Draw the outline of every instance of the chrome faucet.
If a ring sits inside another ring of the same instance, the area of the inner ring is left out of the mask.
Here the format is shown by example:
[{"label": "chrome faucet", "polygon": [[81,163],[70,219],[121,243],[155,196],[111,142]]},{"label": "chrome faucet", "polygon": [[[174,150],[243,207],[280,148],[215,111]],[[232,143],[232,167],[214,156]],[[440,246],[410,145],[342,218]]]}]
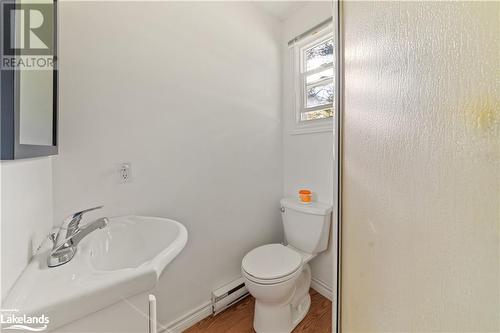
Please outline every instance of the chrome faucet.
[{"label": "chrome faucet", "polygon": [[108,224],[108,219],[104,217],[88,224],[84,227],[80,228],[80,223],[84,214],[91,211],[103,208],[103,206],[98,206],[75,213],[65,220],[57,233],[53,233],[49,236],[53,242],[53,248],[48,256],[47,263],[49,267],[54,267],[62,265],[70,261],[76,253],[78,243],[86,236],[95,230],[104,228]]}]

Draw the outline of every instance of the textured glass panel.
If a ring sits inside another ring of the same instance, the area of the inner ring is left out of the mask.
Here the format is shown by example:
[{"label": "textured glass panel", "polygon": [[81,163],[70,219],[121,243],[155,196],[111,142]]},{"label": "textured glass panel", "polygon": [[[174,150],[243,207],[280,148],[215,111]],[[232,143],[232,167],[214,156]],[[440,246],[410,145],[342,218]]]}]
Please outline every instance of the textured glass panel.
[{"label": "textured glass panel", "polygon": [[311,75],[308,75],[306,78],[306,83],[309,84],[325,79],[329,79],[328,78],[332,79],[334,74],[333,68],[331,68]]},{"label": "textured glass panel", "polygon": [[306,71],[309,71],[319,67],[325,64],[332,63],[333,61],[333,40],[329,39],[309,49],[305,50],[305,57]]},{"label": "textured glass panel", "polygon": [[322,85],[319,85],[311,87],[307,87],[306,94],[306,108],[309,108],[323,105],[333,103],[334,92],[333,87],[333,82]]},{"label": "textured glass panel", "polygon": [[329,108],[327,109],[312,111],[301,113],[301,121],[305,121],[319,119],[323,119],[333,117],[333,108]]}]

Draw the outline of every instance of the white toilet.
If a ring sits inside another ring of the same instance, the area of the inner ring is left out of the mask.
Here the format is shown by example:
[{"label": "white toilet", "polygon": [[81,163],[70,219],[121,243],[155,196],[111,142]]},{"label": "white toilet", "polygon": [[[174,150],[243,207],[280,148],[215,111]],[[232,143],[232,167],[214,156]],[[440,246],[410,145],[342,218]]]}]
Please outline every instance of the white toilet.
[{"label": "white toilet", "polygon": [[246,286],[255,299],[254,329],[258,333],[290,333],[308,312],[311,302],[309,291],[311,280],[311,272],[308,263],[317,254],[327,249],[332,209],[330,205],[315,202],[307,204],[303,204],[297,199],[286,198],[281,200],[282,219],[287,245],[275,244],[270,244],[258,247],[246,254],[242,261],[242,272]]}]

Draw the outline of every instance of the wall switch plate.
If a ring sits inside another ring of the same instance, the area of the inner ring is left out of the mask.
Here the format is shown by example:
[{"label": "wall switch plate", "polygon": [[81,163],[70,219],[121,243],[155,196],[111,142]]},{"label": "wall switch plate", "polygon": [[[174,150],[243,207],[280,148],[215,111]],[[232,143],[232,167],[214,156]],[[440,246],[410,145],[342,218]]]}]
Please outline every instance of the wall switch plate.
[{"label": "wall switch plate", "polygon": [[132,180],[132,174],[131,163],[127,162],[128,163],[124,163],[120,164],[118,171],[118,174],[120,183],[130,183]]}]

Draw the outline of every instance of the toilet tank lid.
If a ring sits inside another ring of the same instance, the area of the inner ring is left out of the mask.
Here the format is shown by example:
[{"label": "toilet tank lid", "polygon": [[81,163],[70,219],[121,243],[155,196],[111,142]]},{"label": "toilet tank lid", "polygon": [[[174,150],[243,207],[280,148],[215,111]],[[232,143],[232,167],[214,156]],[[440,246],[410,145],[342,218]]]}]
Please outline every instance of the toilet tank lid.
[{"label": "toilet tank lid", "polygon": [[303,203],[295,198],[285,198],[280,201],[282,207],[290,209],[307,214],[318,215],[326,216],[332,212],[332,205],[324,203],[319,202]]}]

